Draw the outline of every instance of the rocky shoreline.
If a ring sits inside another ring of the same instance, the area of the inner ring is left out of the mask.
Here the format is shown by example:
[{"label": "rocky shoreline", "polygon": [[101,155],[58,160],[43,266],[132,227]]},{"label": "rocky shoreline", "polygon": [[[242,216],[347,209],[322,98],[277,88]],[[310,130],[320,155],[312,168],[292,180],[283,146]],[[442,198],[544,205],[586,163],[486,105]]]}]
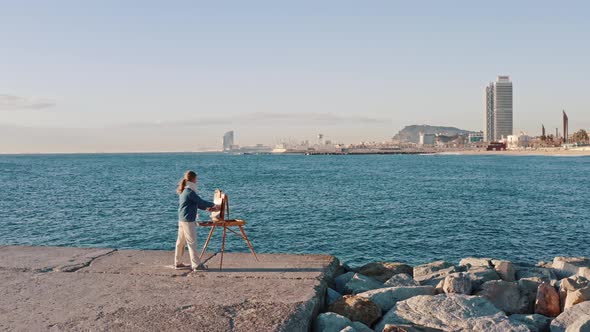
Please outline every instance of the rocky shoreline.
[{"label": "rocky shoreline", "polygon": [[504,260],[470,257],[461,260],[458,264],[442,261],[416,266],[392,262],[373,262],[355,269],[341,264],[326,291],[324,311],[314,319],[314,332],[355,332],[376,331],[380,332],[455,331],[513,331],[590,332],[590,259],[583,257],[555,257],[552,262],[540,262],[536,265],[519,264]]}]

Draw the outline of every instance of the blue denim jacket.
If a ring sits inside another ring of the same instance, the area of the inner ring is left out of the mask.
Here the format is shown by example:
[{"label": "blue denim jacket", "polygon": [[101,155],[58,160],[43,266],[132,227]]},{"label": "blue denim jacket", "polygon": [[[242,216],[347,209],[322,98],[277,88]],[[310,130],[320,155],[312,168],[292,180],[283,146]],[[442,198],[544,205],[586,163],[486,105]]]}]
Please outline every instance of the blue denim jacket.
[{"label": "blue denim jacket", "polygon": [[190,222],[195,222],[197,215],[197,209],[205,210],[206,209],[214,206],[214,203],[206,201],[200,198],[194,191],[187,187],[183,191],[179,196],[179,204],[178,213],[179,221]]}]

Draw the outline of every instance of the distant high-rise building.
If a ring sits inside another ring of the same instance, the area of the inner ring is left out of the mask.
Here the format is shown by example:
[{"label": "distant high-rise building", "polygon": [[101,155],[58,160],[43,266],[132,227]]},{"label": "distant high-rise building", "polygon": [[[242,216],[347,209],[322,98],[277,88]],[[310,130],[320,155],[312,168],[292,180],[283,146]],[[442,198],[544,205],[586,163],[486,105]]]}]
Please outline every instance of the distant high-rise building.
[{"label": "distant high-rise building", "polygon": [[506,137],[513,134],[513,87],[511,82],[509,76],[498,76],[498,80],[495,82],[494,97],[494,127],[495,133],[494,135],[496,140]]},{"label": "distant high-rise building", "polygon": [[491,142],[495,140],[494,135],[494,83],[490,82],[488,86],[485,89],[485,118],[484,137],[484,141]]},{"label": "distant high-rise building", "polygon": [[234,146],[234,131],[227,131],[223,136],[223,143],[222,141],[223,147],[223,151],[231,151],[233,146]]},{"label": "distant high-rise building", "polygon": [[509,76],[498,76],[497,81],[489,84],[485,90],[485,117],[486,121],[484,129],[484,136],[486,141],[495,141],[513,134],[513,88]]},{"label": "distant high-rise building", "polygon": [[568,127],[569,123],[568,123],[569,121],[568,117],[564,110],[563,111],[563,130],[564,140],[564,144],[567,144],[568,142],[569,129]]}]

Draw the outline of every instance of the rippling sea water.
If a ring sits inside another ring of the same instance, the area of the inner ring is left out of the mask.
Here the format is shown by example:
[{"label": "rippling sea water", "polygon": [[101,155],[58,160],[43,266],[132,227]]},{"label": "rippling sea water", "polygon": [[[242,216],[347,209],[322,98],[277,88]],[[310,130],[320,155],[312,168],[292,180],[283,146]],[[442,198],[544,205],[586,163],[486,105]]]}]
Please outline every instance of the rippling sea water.
[{"label": "rippling sea water", "polygon": [[[48,245],[173,250],[177,230],[177,198],[174,187],[186,169],[193,169],[199,173],[199,191],[204,198],[211,199],[214,188],[223,188],[230,196],[232,217],[247,219],[246,230],[258,253],[330,253],[353,265],[379,260],[400,261],[417,264],[439,259],[456,260],[470,255],[495,257],[530,263],[560,255],[590,255],[590,157],[391,155],[341,156],[184,154],[80,154],[76,155],[44,155],[0,156],[0,244]],[[229,251],[248,251],[240,238],[230,236]],[[201,245],[209,229],[199,229],[199,240]],[[210,247],[217,250],[219,241],[216,237]],[[201,219],[207,219],[207,213],[201,212]]]}]

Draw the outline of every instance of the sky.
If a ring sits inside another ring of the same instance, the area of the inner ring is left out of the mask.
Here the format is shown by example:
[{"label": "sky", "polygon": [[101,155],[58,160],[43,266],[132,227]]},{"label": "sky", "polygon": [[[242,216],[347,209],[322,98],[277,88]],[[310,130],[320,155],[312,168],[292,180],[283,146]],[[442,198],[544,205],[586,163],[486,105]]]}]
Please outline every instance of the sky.
[{"label": "sky", "polygon": [[539,135],[541,124],[550,129],[560,126],[562,108],[569,114],[570,130],[590,129],[590,104],[587,90],[590,85],[590,3],[583,1],[304,1],[50,1],[0,1],[0,153],[30,153],[192,151],[219,149],[224,131],[235,130],[236,143],[242,146],[260,143],[272,145],[285,141],[314,140],[318,132],[335,142],[387,141],[406,125],[421,124],[453,126],[474,131],[484,130],[484,87],[499,75],[510,75],[514,86],[514,130]]}]

